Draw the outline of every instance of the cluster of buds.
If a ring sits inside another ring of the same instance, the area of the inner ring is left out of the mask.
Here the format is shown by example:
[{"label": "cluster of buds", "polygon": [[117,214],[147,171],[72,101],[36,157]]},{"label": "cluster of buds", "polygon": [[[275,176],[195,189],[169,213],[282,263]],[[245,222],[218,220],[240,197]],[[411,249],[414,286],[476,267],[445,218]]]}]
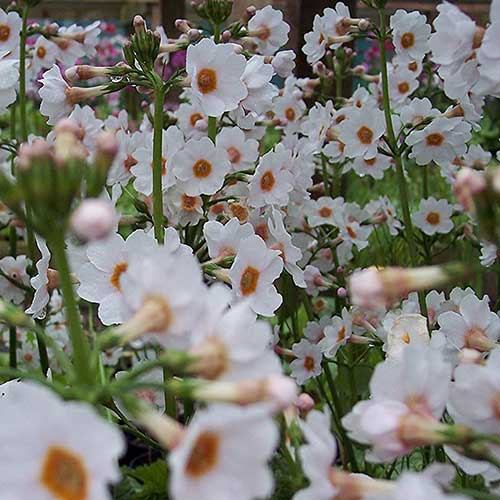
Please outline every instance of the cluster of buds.
[{"label": "cluster of buds", "polygon": [[200,1],[195,1],[191,4],[196,13],[202,18],[207,20],[214,25],[219,25],[225,22],[231,14],[233,5],[233,0],[202,0]]},{"label": "cluster of buds", "polygon": [[57,228],[65,227],[75,200],[84,193],[88,196],[98,196],[104,187],[108,171],[119,147],[114,136],[107,135],[97,142],[96,153],[91,165],[87,164],[88,152],[80,139],[80,128],[71,120],[61,120],[55,130],[55,139],[53,145],[42,139],[37,139],[30,144],[26,143],[21,145],[17,162],[17,178],[14,182],[4,175],[0,175],[0,194],[5,203],[23,220],[26,216],[21,208],[21,202],[27,202],[32,209],[31,222],[38,233],[45,236],[49,232]]},{"label": "cluster of buds", "polygon": [[148,72],[153,71],[155,62],[159,54],[161,41],[160,34],[147,28],[145,20],[140,15],[135,15],[133,22],[134,33],[123,47],[124,55],[128,65],[135,68],[137,62],[143,71]]}]

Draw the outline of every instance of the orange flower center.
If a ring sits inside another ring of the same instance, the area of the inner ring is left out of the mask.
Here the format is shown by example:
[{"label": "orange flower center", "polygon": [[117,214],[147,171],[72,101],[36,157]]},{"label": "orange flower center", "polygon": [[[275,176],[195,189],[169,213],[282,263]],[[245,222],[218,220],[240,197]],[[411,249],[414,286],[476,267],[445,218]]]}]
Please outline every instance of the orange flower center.
[{"label": "orange flower center", "polygon": [[348,234],[351,238],[355,238],[357,237],[357,233],[349,226],[348,227],[347,225],[346,230]]},{"label": "orange flower center", "polygon": [[126,271],[128,267],[128,263],[126,262],[121,262],[117,264],[116,264],[114,268],[110,278],[110,282],[114,288],[118,290],[119,291],[121,291],[120,280],[121,275]]},{"label": "orange flower center", "polygon": [[406,332],[401,336],[401,340],[406,344],[409,344],[411,339],[410,338],[409,334]]},{"label": "orange flower center", "polygon": [[445,139],[443,135],[439,133],[430,133],[426,138],[426,142],[428,146],[441,146]]},{"label": "orange flower center", "polygon": [[258,270],[252,266],[248,266],[244,271],[241,277],[240,282],[240,290],[243,296],[246,296],[252,294],[256,291],[259,279],[260,274]]},{"label": "orange flower center", "polygon": [[197,112],[190,115],[190,125],[193,127],[195,127],[196,123],[201,119],[203,119],[203,116],[199,113]]},{"label": "orange flower center", "polygon": [[260,182],[260,186],[263,191],[267,192],[271,191],[275,183],[275,178],[272,172],[273,171],[266,171],[261,178]]},{"label": "orange flower center", "polygon": [[359,139],[361,143],[367,145],[372,143],[373,137],[373,133],[371,129],[365,126],[362,126],[357,132],[358,139]]},{"label": "orange flower center", "polygon": [[233,164],[238,163],[241,159],[241,155],[240,151],[236,148],[232,146],[227,149],[227,151],[230,162]]},{"label": "orange flower center", "polygon": [[202,94],[207,94],[212,92],[217,89],[217,74],[213,69],[209,68],[203,68],[198,72],[197,79],[198,88]]},{"label": "orange flower center", "polygon": [[36,51],[36,54],[38,58],[42,59],[46,56],[46,52],[47,52],[44,46],[39,46]]},{"label": "orange flower center", "polygon": [[220,439],[216,433],[208,431],[203,431],[198,437],[186,462],[185,471],[188,476],[197,478],[208,473],[217,465],[219,458]]},{"label": "orange flower center", "polygon": [[306,356],[304,359],[304,368],[309,372],[314,370],[315,365],[314,358],[310,356]]},{"label": "orange flower center", "polygon": [[262,223],[255,226],[255,234],[256,234],[261,237],[266,242],[269,236],[268,232],[268,228],[266,224]]},{"label": "orange flower center", "polygon": [[325,218],[329,218],[333,214],[333,210],[330,208],[326,206],[322,207],[321,207],[318,213],[319,213],[320,217]]},{"label": "orange flower center", "polygon": [[373,159],[364,159],[364,163],[368,166],[373,166],[375,164],[376,160],[376,158],[371,158]]},{"label": "orange flower center", "polygon": [[204,159],[201,159],[196,161],[192,168],[193,168],[193,173],[196,178],[205,178],[209,176],[212,170],[212,166],[210,162]]},{"label": "orange flower center", "polygon": [[[163,156],[162,155],[161,162],[161,175],[164,176],[166,175],[167,171],[167,159]],[[151,164],[151,169],[154,169],[154,165],[152,161]]]},{"label": "orange flower center", "polygon": [[194,211],[197,207],[199,202],[197,197],[188,196],[185,192],[182,196],[181,202],[182,206],[183,209],[189,212]]},{"label": "orange flower center", "polygon": [[124,169],[128,172],[138,163],[136,159],[133,156],[129,155],[128,155],[124,162]]},{"label": "orange flower center", "polygon": [[417,62],[413,61],[412,62],[407,65],[409,66],[407,66],[410,71],[414,72],[418,69],[418,65]]},{"label": "orange flower center", "polygon": [[404,49],[408,49],[413,46],[415,42],[415,38],[414,34],[410,32],[407,32],[402,35],[401,40],[401,44]]},{"label": "orange flower center", "polygon": [[344,326],[342,326],[338,332],[337,337],[337,342],[340,342],[345,339],[346,330]]},{"label": "orange flower center", "polygon": [[1,24],[0,27],[0,40],[1,42],[5,42],[9,39],[11,31],[10,26],[3,24]]},{"label": "orange flower center", "polygon": [[398,89],[399,93],[404,94],[408,93],[410,89],[410,86],[408,82],[402,82],[398,84]]},{"label": "orange flower center", "polygon": [[271,31],[269,27],[265,25],[263,25],[259,27],[257,36],[260,40],[264,41],[268,39],[270,37],[271,33]]},{"label": "orange flower center", "polygon": [[240,223],[246,222],[248,219],[248,209],[242,205],[238,203],[232,203],[229,208],[233,216],[234,216],[238,219]]},{"label": "orange flower center", "polygon": [[285,116],[288,121],[294,121],[296,117],[296,115],[295,110],[292,108],[287,108],[285,112]]},{"label": "orange flower center", "polygon": [[427,222],[432,225],[436,225],[439,224],[440,220],[440,214],[432,211],[427,214],[426,219]]},{"label": "orange flower center", "polygon": [[88,498],[89,490],[89,481],[87,471],[80,457],[66,448],[54,445],[49,448],[45,456],[40,475],[40,481],[52,496],[60,500],[84,500]]}]

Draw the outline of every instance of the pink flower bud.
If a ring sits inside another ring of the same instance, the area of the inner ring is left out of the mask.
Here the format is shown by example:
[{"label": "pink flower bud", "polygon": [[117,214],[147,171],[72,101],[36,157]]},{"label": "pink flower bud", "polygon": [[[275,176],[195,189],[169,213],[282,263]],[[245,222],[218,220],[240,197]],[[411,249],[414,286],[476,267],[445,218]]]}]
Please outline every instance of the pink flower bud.
[{"label": "pink flower bud", "polygon": [[339,287],[337,291],[337,295],[339,298],[343,298],[347,297],[347,290],[343,287]]},{"label": "pink flower bud", "polygon": [[296,406],[301,413],[307,413],[313,409],[315,405],[314,401],[310,395],[306,393],[301,393],[298,397],[295,403]]},{"label": "pink flower bud", "polygon": [[93,241],[105,238],[112,230],[115,224],[116,218],[116,213],[112,204],[108,201],[95,198],[90,198],[83,201],[71,216],[70,223],[71,228],[75,235],[82,241]]},{"label": "pink flower bud", "polygon": [[295,402],[297,398],[297,386],[291,378],[280,375],[273,375],[269,377],[267,384],[267,392],[271,400],[272,400],[278,404],[279,408],[284,409],[286,408]]},{"label": "pink flower bud", "polygon": [[107,157],[114,158],[118,152],[119,148],[119,143],[115,134],[111,132],[103,132],[97,137],[96,142],[96,152],[102,155]]}]

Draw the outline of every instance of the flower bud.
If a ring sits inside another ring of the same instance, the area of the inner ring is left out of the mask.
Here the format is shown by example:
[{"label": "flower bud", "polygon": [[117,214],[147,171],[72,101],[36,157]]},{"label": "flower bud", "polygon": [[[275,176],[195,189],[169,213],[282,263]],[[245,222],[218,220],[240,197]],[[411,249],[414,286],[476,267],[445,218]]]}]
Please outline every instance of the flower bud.
[{"label": "flower bud", "polygon": [[312,398],[309,394],[305,393],[301,393],[295,402],[295,405],[302,415],[306,414],[314,408],[315,404],[314,400]]},{"label": "flower bud", "polygon": [[114,226],[116,218],[116,213],[113,206],[110,202],[103,199],[92,198],[84,200],[74,212],[70,219],[70,227],[79,240],[86,242],[102,239],[109,235]]}]

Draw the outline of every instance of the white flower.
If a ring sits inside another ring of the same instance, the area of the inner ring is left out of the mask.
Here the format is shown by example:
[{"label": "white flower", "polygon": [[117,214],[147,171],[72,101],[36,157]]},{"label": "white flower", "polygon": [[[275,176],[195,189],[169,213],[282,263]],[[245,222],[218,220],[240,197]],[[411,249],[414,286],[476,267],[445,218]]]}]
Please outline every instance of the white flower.
[{"label": "white flower", "polygon": [[312,227],[316,227],[325,224],[336,225],[336,222],[338,214],[343,212],[344,204],[344,200],[341,196],[334,199],[324,196],[314,200],[308,200],[306,207],[306,212],[308,219],[308,224]]},{"label": "white flower", "polygon": [[494,264],[498,257],[498,249],[496,245],[492,243],[485,241],[481,241],[481,250],[480,261],[483,266],[488,267]]},{"label": "white flower", "polygon": [[454,379],[449,400],[447,407],[450,414],[456,422],[472,427],[475,431],[491,434],[497,434],[500,429],[500,349],[494,349],[484,365],[478,364],[462,364],[457,367],[454,373]]},{"label": "white flower", "polygon": [[259,208],[268,205],[275,205],[280,207],[287,205],[289,198],[289,192],[293,189],[292,182],[292,175],[288,170],[291,163],[291,153],[282,144],[278,144],[274,151],[270,151],[261,157],[258,165],[249,187],[249,204],[253,207]]},{"label": "white flower", "polygon": [[187,52],[186,72],[191,80],[192,96],[200,105],[207,116],[219,116],[226,111],[234,110],[243,99],[249,94],[241,79],[246,66],[245,56],[235,54],[232,44],[215,44],[211,39],[205,38],[197,44],[189,46]]},{"label": "white flower", "polygon": [[385,196],[370,202],[363,208],[371,217],[374,224],[381,223],[387,224],[391,235],[395,236],[402,227],[401,222],[396,217],[396,209],[390,200]]},{"label": "white flower", "polygon": [[[116,137],[119,146],[118,151],[108,173],[107,181],[107,185],[126,184],[132,176],[131,169],[137,165],[138,161],[135,157],[140,148],[147,148],[147,142],[149,145],[150,137],[149,133],[145,133],[138,131],[129,133],[121,128],[116,133]],[[146,176],[151,176],[151,172],[148,171]],[[151,180],[147,181],[152,184]],[[137,184],[140,181],[136,180]],[[150,189],[152,190],[152,185]]]},{"label": "white flower", "polygon": [[[162,189],[167,189],[175,184],[174,166],[175,164],[174,158],[176,154],[184,145],[184,140],[183,135],[179,128],[172,126],[163,131],[162,150],[161,164],[162,184]],[[153,148],[152,135],[150,135],[147,143],[136,150],[132,158],[137,162],[130,169],[131,174],[135,176],[134,187],[140,192],[148,196],[153,192]]]},{"label": "white flower", "polygon": [[294,95],[286,94],[276,96],[273,102],[273,110],[275,114],[275,118],[279,120],[281,125],[289,132],[296,132],[300,127],[300,119],[306,108],[306,106],[303,100]]},{"label": "white flower", "polygon": [[[90,500],[111,500],[108,484],[120,480],[118,460],[125,450],[125,440],[117,429],[105,421],[88,405],[80,402],[64,402],[46,388],[34,383],[20,382],[12,386],[2,400],[0,408],[1,421],[5,424],[0,432],[4,452],[0,458],[0,467],[5,472],[0,479],[0,488],[5,499],[20,499],[45,500],[51,498],[84,498]],[[34,411],[37,416],[36,420],[25,418]],[[17,474],[22,474],[22,482]]]},{"label": "white flower", "polygon": [[427,327],[427,321],[425,317],[419,314],[411,313],[403,313],[396,316],[388,332],[386,345],[383,349],[387,351],[387,358],[401,358],[406,347],[410,345],[421,344],[428,345],[430,339]]},{"label": "white flower", "polygon": [[[25,255],[22,255],[15,258],[11,256],[3,257],[0,261],[0,295],[2,299],[18,305],[22,303],[26,294],[21,287],[20,289],[15,283],[26,286],[29,286],[29,276],[27,273],[27,266],[29,261]],[[13,282],[9,281],[8,277],[15,281]]]},{"label": "white flower", "polygon": [[419,86],[419,82],[416,75],[405,67],[399,67],[395,68],[391,68],[388,75],[389,81],[389,89],[390,99],[397,105],[403,103]]},{"label": "white flower", "polygon": [[414,98],[406,105],[399,110],[401,121],[405,124],[417,125],[427,118],[439,116],[439,110],[432,107],[432,103],[426,98],[418,99],[420,98]]},{"label": "white flower", "polygon": [[379,138],[385,133],[385,122],[383,112],[375,108],[362,109],[353,108],[346,118],[337,127],[340,141],[345,145],[344,154],[352,158],[360,156],[364,158],[374,158],[377,153],[377,146]]},{"label": "white flower", "polygon": [[465,347],[482,351],[488,351],[493,347],[500,336],[500,319],[495,313],[490,311],[487,296],[480,300],[474,294],[468,294],[459,302],[458,312],[452,311],[447,311],[440,314],[438,318],[441,333],[444,334],[449,344],[456,349],[459,350]]},{"label": "white flower", "polygon": [[180,444],[175,447],[168,456],[168,460],[171,472],[170,491],[173,500],[220,500],[224,498],[237,498],[243,500],[251,500],[255,498],[267,498],[273,491],[273,478],[267,464],[278,442],[279,436],[278,430],[271,416],[261,407],[252,407],[240,408],[233,406],[218,405],[197,412],[190,423]]},{"label": "white flower", "polygon": [[191,225],[196,225],[203,217],[203,199],[199,196],[191,196],[187,194],[182,183],[179,182],[173,187],[165,191],[163,196],[164,206],[164,213],[171,222],[176,225],[178,224],[182,226]]},{"label": "white flower", "polygon": [[223,285],[217,284],[210,287],[205,299],[204,310],[201,315],[199,323],[194,327],[189,353],[199,358],[199,362],[194,364],[193,370],[201,376],[213,380],[239,381],[255,378],[256,374],[261,378],[281,373],[281,364],[279,359],[270,347],[271,341],[271,328],[268,322],[257,320],[255,313],[251,310],[246,302],[242,301],[230,308],[228,308],[232,293]]},{"label": "white flower", "polygon": [[286,78],[291,75],[295,67],[295,61],[296,55],[294,51],[290,50],[284,50],[279,52],[273,57],[272,64],[273,68],[277,75],[283,78]]},{"label": "white flower", "polygon": [[390,26],[393,32],[393,41],[396,52],[399,56],[403,56],[408,59],[421,60],[429,50],[428,46],[428,42],[431,32],[431,27],[426,22],[426,17],[418,12],[414,11],[409,13],[402,9],[398,9],[390,18]]},{"label": "white flower", "polygon": [[187,138],[195,137],[197,138],[205,136],[208,125],[207,117],[199,103],[190,103],[183,102],[179,106],[175,114],[177,118],[179,127]]},{"label": "white flower", "polygon": [[347,343],[352,334],[352,318],[346,308],[343,308],[341,317],[337,316],[333,317],[330,324],[324,329],[324,338],[318,343],[324,355],[331,357],[335,356],[339,348]]},{"label": "white flower", "polygon": [[190,196],[197,196],[201,194],[214,194],[222,187],[225,176],[231,170],[231,165],[226,152],[223,148],[216,146],[207,136],[200,139],[192,139],[188,140],[183,148],[173,158],[175,176],[183,182],[184,191]]},{"label": "white flower", "polygon": [[412,151],[409,156],[415,159],[418,165],[425,165],[433,161],[439,165],[452,161],[457,157],[461,156],[467,151],[466,142],[471,138],[470,125],[460,118],[447,118],[442,116],[435,119],[422,130],[415,130],[410,133],[406,139],[406,143],[412,147]]},{"label": "white flower", "polygon": [[61,118],[69,115],[73,108],[73,104],[68,101],[67,94],[69,87],[62,75],[59,67],[54,64],[51,69],[44,73],[40,81],[42,86],[38,92],[41,98],[40,111],[42,115],[48,117],[48,124],[53,125]]},{"label": "white flower", "polygon": [[33,50],[31,62],[31,69],[36,73],[43,68],[50,68],[54,64],[58,52],[58,48],[56,44],[52,42],[43,36],[39,36],[36,41],[34,47],[33,45]]},{"label": "white flower", "polygon": [[[463,495],[447,494],[443,492],[437,479],[427,474],[430,468],[438,464],[436,463],[427,468],[422,473],[408,472],[404,472],[396,479],[393,490],[382,497],[388,500],[424,500],[428,499],[437,500],[466,500],[470,498]],[[441,480],[443,471],[437,470],[436,473]],[[374,498],[382,498],[375,495]],[[454,470],[452,473],[454,478]]]},{"label": "white flower", "polygon": [[269,5],[257,11],[254,16],[249,20],[248,25],[249,34],[257,45],[258,49],[264,55],[272,55],[277,52],[279,48],[286,44],[288,40],[288,34],[290,30],[290,26],[283,20],[283,15],[281,11],[276,9]]},{"label": "white flower", "polygon": [[[68,117],[78,129],[78,139],[82,141],[86,148],[91,151],[95,149],[95,144],[97,137],[101,134],[104,122],[96,117],[94,109],[87,105],[82,107],[77,104]],[[52,131],[48,136],[48,138],[56,137]]]},{"label": "white flower", "polygon": [[44,240],[37,236],[36,235],[36,240],[41,256],[40,260],[36,263],[36,267],[38,274],[31,278],[30,282],[35,291],[31,305],[25,312],[38,319],[43,318],[45,314],[45,307],[48,303],[50,298],[49,291],[49,265],[51,258],[50,252]]},{"label": "white flower", "polygon": [[77,292],[79,296],[86,300],[99,304],[98,315],[103,324],[108,325],[123,322],[121,279],[127,269],[132,258],[138,254],[146,257],[157,246],[153,237],[142,230],[136,230],[125,240],[117,232],[104,240],[90,244],[87,250],[88,262],[78,267],[74,271],[80,282]]},{"label": "white flower", "polygon": [[325,54],[328,41],[323,32],[324,30],[324,19],[318,14],[316,14],[313,21],[313,29],[304,35],[305,44],[302,46],[302,50],[307,57],[307,62],[312,65],[322,59]]},{"label": "white flower", "polygon": [[265,316],[272,316],[274,312],[282,303],[282,297],[277,293],[276,289],[272,284],[280,275],[283,269],[283,261],[280,257],[280,252],[276,250],[271,250],[267,248],[263,240],[259,236],[253,235],[241,241],[240,247],[229,273],[233,291],[237,297],[247,299],[250,306],[256,313]]},{"label": "white flower", "polygon": [[0,7],[0,53],[10,52],[13,58],[17,58],[19,53],[20,35],[22,24],[21,18],[17,12],[13,11],[7,13],[2,9]]},{"label": "white flower", "polygon": [[272,65],[265,63],[264,56],[254,55],[247,61],[245,70],[242,76],[242,80],[248,91],[247,97],[241,102],[241,106],[248,111],[252,111],[259,114],[263,113],[271,107],[272,100],[278,93],[278,89],[271,82],[274,72]]},{"label": "white flower", "polygon": [[6,112],[9,105],[16,101],[17,96],[16,92],[19,82],[19,61],[15,59],[7,59],[0,56],[0,114]]},{"label": "white flower", "polygon": [[444,199],[437,200],[432,197],[426,199],[422,199],[419,206],[419,210],[412,214],[412,220],[415,226],[428,235],[433,235],[437,233],[447,234],[454,228],[451,218],[454,210],[453,206]]},{"label": "white flower", "polygon": [[337,497],[338,490],[331,482],[329,473],[337,457],[337,443],[330,430],[331,422],[331,416],[329,411],[326,409],[322,412],[314,410],[308,413],[306,421],[299,420],[299,424],[307,443],[301,446],[299,451],[303,469],[305,474],[310,481],[310,485],[306,488],[300,491],[294,496],[294,500],[324,500]]},{"label": "white flower", "polygon": [[272,214],[268,221],[268,225],[270,238],[267,244],[273,249],[279,250],[284,263],[285,270],[291,275],[295,284],[299,287],[306,288],[303,272],[296,263],[302,259],[302,253],[300,249],[293,245],[291,235],[286,231],[283,220],[283,215],[278,210],[273,210]]},{"label": "white flower", "polygon": [[240,247],[242,240],[254,234],[254,229],[250,223],[245,223],[241,224],[235,216],[225,224],[215,221],[209,221],[204,224],[203,229],[203,233],[207,244],[209,255],[212,259],[236,255]]},{"label": "white flower", "polygon": [[253,167],[259,155],[258,153],[259,143],[254,139],[247,139],[243,131],[237,127],[224,127],[218,134],[216,138],[216,146],[226,150],[228,158],[231,164],[231,171],[238,171],[246,170]]},{"label": "white flower", "polygon": [[382,179],[384,175],[385,170],[389,169],[391,165],[390,159],[386,156],[381,154],[376,154],[376,156],[372,158],[368,159],[362,157],[358,157],[354,159],[352,165],[355,172],[362,177],[368,175],[376,179]]},{"label": "white flower", "polygon": [[296,379],[298,385],[302,385],[307,379],[320,375],[322,371],[321,360],[322,362],[322,349],[317,345],[312,343],[303,338],[300,342],[293,345],[292,350],[296,357],[290,364],[292,378]]}]

